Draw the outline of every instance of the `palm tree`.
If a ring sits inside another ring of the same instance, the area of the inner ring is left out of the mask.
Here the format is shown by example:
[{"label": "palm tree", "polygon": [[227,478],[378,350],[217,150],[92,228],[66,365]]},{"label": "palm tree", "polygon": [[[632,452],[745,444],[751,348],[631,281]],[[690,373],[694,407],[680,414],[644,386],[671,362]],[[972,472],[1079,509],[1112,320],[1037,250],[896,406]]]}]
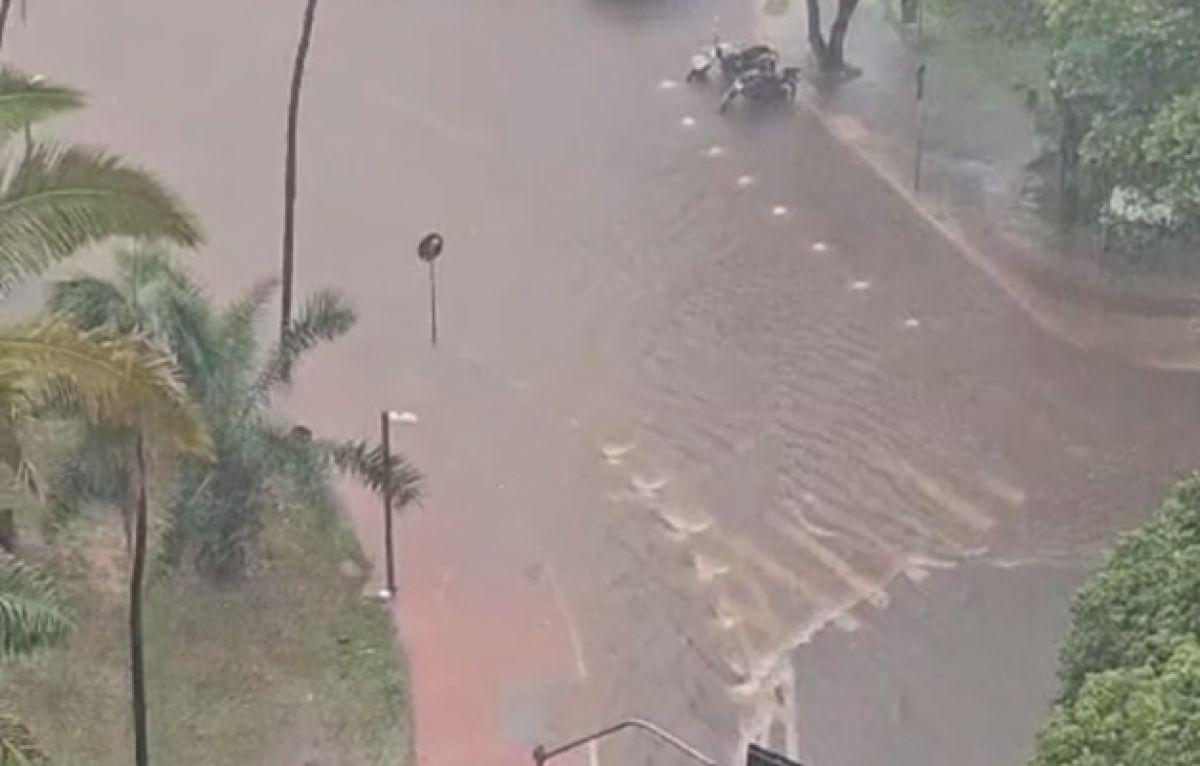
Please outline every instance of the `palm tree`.
[{"label": "palm tree", "polygon": [[297,194],[297,167],[300,106],[305,68],[315,22],[318,0],[306,0],[300,36],[297,42],[290,85],[287,118],[285,153],[284,213],[281,274],[282,287],[280,337],[286,333],[292,318],[294,275],[295,229],[295,206]]},{"label": "palm tree", "polygon": [[[118,327],[125,331],[150,334],[173,351],[189,391],[203,413],[213,439],[215,459],[211,463],[183,460],[171,496],[162,554],[175,564],[188,555],[201,571],[222,581],[241,575],[263,513],[279,506],[304,507],[331,514],[336,505],[330,473],[335,468],[359,477],[373,492],[390,493],[398,510],[416,498],[419,482],[418,472],[398,457],[386,463],[381,449],[366,444],[307,437],[272,407],[273,396],[289,385],[299,364],[309,352],[346,334],[357,320],[352,307],[336,292],[322,290],[306,298],[281,339],[263,354],[256,333],[261,313],[276,290],[274,280],[257,284],[230,306],[218,309],[202,289],[161,251],[142,249],[120,252],[112,279],[82,276],[53,282],[48,302],[51,309],[85,327]],[[67,511],[88,499],[119,503],[129,495],[129,484],[120,477],[133,475],[112,447],[111,436],[102,434],[99,438],[84,438],[67,474],[57,482],[57,500]]]},{"label": "palm tree", "polygon": [[[0,328],[0,459],[20,478],[31,484],[32,471],[22,448],[21,431],[43,413],[64,410],[138,433],[137,457],[144,468],[142,433],[149,428],[175,445],[198,454],[207,451],[208,437],[171,360],[141,335],[121,335],[104,326],[84,329],[53,315],[15,326]],[[80,250],[116,238],[169,241],[192,248],[202,240],[197,223],[172,193],[149,174],[100,149],[35,141],[27,139],[24,153],[10,157],[0,180],[0,296]],[[80,107],[83,98],[78,91],[24,75],[10,68],[0,68],[0,149],[9,150],[13,135],[44,119]],[[131,599],[131,664],[135,697],[139,696],[141,665],[141,583],[145,554],[144,544],[135,546]],[[20,720],[0,710],[0,752],[6,760],[33,762],[38,753]],[[135,700],[138,764],[146,764],[144,697]],[[144,541],[145,504],[142,492],[134,525],[135,541]],[[0,579],[0,599],[21,597],[15,581]],[[137,477],[144,490],[144,472]]]},{"label": "palm tree", "polygon": [[[189,248],[201,243],[201,234],[193,216],[164,185],[143,171],[100,149],[38,141],[19,157],[10,157],[7,171],[0,176],[0,297],[76,252],[114,238],[169,241]],[[72,407],[93,421],[126,422],[138,411],[176,435],[185,448],[203,447],[204,429],[192,410],[170,360],[139,337],[122,336],[99,328],[83,331],[59,317],[48,316],[14,326],[0,327],[0,460],[22,478],[32,477],[19,442],[22,424],[51,405]],[[31,124],[79,108],[84,101],[80,91],[0,67],[0,151],[9,150],[12,138]]]}]

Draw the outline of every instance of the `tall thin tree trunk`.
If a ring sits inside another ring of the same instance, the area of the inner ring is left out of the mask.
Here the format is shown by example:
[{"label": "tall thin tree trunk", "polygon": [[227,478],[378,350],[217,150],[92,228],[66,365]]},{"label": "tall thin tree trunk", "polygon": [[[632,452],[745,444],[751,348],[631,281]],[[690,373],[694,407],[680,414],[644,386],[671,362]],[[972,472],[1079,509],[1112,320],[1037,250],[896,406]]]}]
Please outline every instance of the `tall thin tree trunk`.
[{"label": "tall thin tree trunk", "polygon": [[859,0],[839,0],[835,19],[831,27],[825,62],[825,68],[829,71],[839,71],[845,68],[844,46],[851,18],[857,7]]},{"label": "tall thin tree trunk", "polygon": [[6,28],[12,5],[12,0],[0,0],[0,48],[2,48],[3,44],[4,35]]},{"label": "tall thin tree trunk", "polygon": [[290,325],[292,310],[295,262],[295,205],[297,193],[297,164],[299,117],[304,71],[314,25],[318,0],[306,0],[301,34],[296,50],[290,90],[287,120],[284,196],[283,246],[281,273],[281,313],[280,332],[282,337]]},{"label": "tall thin tree trunk", "polygon": [[811,50],[819,64],[823,65],[826,55],[826,45],[821,27],[821,19],[820,0],[807,0],[807,34]]},{"label": "tall thin tree trunk", "polygon": [[133,521],[134,542],[130,590],[129,630],[130,634],[132,705],[135,746],[135,766],[149,766],[148,745],[143,623],[142,614],[148,516],[146,486],[146,465],[143,436],[140,431],[136,437],[136,466],[137,498]]}]

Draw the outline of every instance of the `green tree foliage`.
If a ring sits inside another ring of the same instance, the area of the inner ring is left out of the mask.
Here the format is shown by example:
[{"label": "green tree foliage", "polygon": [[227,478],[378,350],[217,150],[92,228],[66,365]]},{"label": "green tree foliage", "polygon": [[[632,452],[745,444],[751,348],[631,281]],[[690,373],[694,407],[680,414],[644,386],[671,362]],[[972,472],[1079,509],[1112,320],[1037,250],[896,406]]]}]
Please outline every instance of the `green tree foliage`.
[{"label": "green tree foliage", "polygon": [[[189,248],[202,238],[194,218],[169,190],[149,174],[100,149],[34,141],[27,132],[34,123],[81,106],[82,96],[78,91],[0,67],[0,149],[6,153],[4,173],[0,174],[0,296],[81,250],[118,238],[170,241]],[[170,358],[152,345],[146,333],[123,334],[102,326],[85,329],[52,314],[15,326],[0,327],[0,461],[17,480],[36,490],[33,471],[25,456],[22,434],[28,426],[46,415],[80,415],[91,422],[134,431],[153,423],[154,433],[194,453],[206,453],[209,439]],[[0,561],[0,655],[24,654],[60,638],[67,622],[46,581],[32,569],[13,560]],[[0,764],[39,764],[45,759],[24,723],[6,708],[0,711]],[[12,146],[16,134],[26,133],[19,151]]]},{"label": "green tree foliage", "polygon": [[[80,107],[83,99],[78,91],[0,67],[0,149],[8,155],[7,171],[0,177],[0,296],[82,249],[116,238],[156,239],[191,247],[202,239],[196,222],[170,191],[150,175],[99,149],[39,142],[16,150],[12,141],[27,125]],[[28,423],[47,410],[73,411],[93,421],[130,421],[144,417],[175,424],[171,430],[187,448],[203,449],[207,440],[169,358],[146,342],[146,337],[115,334],[105,327],[84,332],[62,318],[51,316],[0,328],[0,461],[27,484],[33,474],[21,447],[21,432]]]},{"label": "green tree foliage", "polygon": [[[7,659],[26,656],[60,641],[70,628],[70,621],[49,579],[35,568],[8,555],[0,553],[0,658]],[[26,724],[0,698],[0,766],[29,766],[46,763],[45,756]]]},{"label": "green tree foliage", "polygon": [[[1079,126],[1067,136],[1066,156],[1078,155],[1089,201],[1098,208],[1107,204],[1114,190],[1121,189],[1131,202],[1109,212],[1129,221],[1155,220],[1183,227],[1200,223],[1200,153],[1196,140],[1200,129],[1200,5],[1191,0],[1044,0],[1052,50],[1053,82],[1068,124]],[[1164,216],[1141,215],[1141,210],[1158,205]]]},{"label": "green tree foliage", "polygon": [[1079,594],[1073,607],[1071,626],[1062,652],[1060,672],[1064,700],[1072,700],[1088,675],[1116,669],[1137,667],[1163,662],[1180,636],[1200,636],[1200,478],[1192,478],[1178,485],[1151,522],[1122,540],[1104,566]]},{"label": "green tree foliage", "polygon": [[1120,541],[1110,557],[1079,594],[1072,609],[1072,623],[1060,657],[1062,690],[1055,712],[1041,733],[1032,766],[1129,766],[1133,764],[1160,764],[1164,766],[1200,766],[1200,475],[1179,483],[1150,522]]},{"label": "green tree foliage", "polygon": [[1057,710],[1039,738],[1038,753],[1031,766],[1130,766],[1144,764],[1158,766],[1197,766],[1200,762],[1200,646],[1194,638],[1178,641],[1159,668],[1146,665],[1108,671],[1091,676],[1083,683],[1075,700]]},{"label": "green tree foliage", "polygon": [[[335,467],[359,477],[374,491],[392,493],[398,508],[416,498],[418,474],[399,457],[386,463],[380,450],[361,443],[316,439],[297,429],[272,407],[273,397],[288,386],[300,362],[315,349],[344,335],[355,325],[355,312],[345,299],[330,290],[313,293],[302,304],[280,341],[264,351],[256,337],[260,316],[276,287],[272,281],[256,285],[230,306],[219,308],[198,284],[161,251],[138,249],[118,253],[116,273],[112,279],[82,276],[53,283],[48,304],[83,327],[115,327],[125,332],[149,333],[173,351],[191,395],[198,404],[213,438],[215,461],[182,460],[169,497],[164,556],[175,563],[189,556],[202,571],[218,578],[233,578],[244,572],[249,547],[260,526],[263,513],[280,505],[329,512],[335,507],[331,472]],[[115,435],[110,431],[94,431],[82,440],[79,451],[56,483],[56,501],[67,510],[95,500],[119,505],[129,494],[128,451],[113,450]]]},{"label": "green tree foliage", "polygon": [[33,567],[6,554],[0,553],[0,659],[23,656],[55,643],[63,637],[70,626],[70,622],[49,579]]}]

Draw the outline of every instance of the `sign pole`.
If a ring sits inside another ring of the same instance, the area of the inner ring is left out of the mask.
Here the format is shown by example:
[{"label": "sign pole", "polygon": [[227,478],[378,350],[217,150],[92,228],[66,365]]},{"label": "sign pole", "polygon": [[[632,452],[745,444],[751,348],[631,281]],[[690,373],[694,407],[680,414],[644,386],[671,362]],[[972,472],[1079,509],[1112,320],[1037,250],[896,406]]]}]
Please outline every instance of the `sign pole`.
[{"label": "sign pole", "polygon": [[438,342],[437,303],[437,297],[435,261],[442,251],[444,246],[444,238],[439,234],[434,232],[426,235],[421,239],[418,245],[418,256],[421,261],[425,262],[428,266],[430,297],[430,321],[431,345],[436,346]]}]

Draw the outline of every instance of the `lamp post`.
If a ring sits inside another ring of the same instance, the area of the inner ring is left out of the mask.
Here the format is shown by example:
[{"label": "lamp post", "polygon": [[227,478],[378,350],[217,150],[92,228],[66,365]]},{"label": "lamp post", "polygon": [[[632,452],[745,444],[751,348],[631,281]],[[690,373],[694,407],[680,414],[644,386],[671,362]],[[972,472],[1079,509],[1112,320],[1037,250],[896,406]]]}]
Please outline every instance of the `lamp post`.
[{"label": "lamp post", "polygon": [[550,760],[583,746],[605,738],[620,731],[631,728],[648,734],[671,747],[690,759],[704,766],[719,766],[716,761],[659,725],[645,719],[631,718],[619,722],[587,735],[550,749],[540,745],[535,748],[532,754],[534,766],[544,766]]},{"label": "lamp post", "polygon": [[418,256],[420,260],[428,265],[430,295],[431,339],[431,345],[437,346],[438,337],[437,318],[437,299],[435,261],[442,251],[444,246],[444,239],[439,233],[431,232],[423,237],[418,244]]},{"label": "lamp post", "polygon": [[[393,521],[393,499],[390,485],[383,487],[382,500],[384,529],[385,587],[381,592],[382,597],[389,599],[393,597],[397,591],[394,556]],[[385,466],[391,466],[391,423],[414,423],[417,417],[411,413],[398,413],[393,410],[383,410],[380,415],[380,437],[382,454]]]}]

